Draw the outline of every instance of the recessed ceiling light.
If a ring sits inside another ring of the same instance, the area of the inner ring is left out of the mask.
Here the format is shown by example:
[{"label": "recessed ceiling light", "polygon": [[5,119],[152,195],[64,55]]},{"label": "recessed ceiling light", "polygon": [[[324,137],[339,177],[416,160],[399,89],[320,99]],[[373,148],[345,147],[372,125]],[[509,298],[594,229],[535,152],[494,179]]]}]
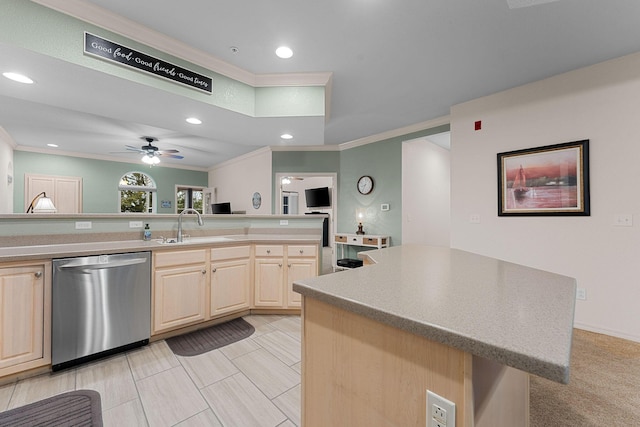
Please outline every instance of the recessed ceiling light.
[{"label": "recessed ceiling light", "polygon": [[287,59],[292,57],[293,56],[293,52],[291,48],[284,46],[280,46],[275,51],[277,56],[283,59]]},{"label": "recessed ceiling light", "polygon": [[14,81],[27,84],[31,84],[35,82],[34,81],[28,77],[24,75],[18,73],[12,72],[5,72],[4,71],[3,76]]},{"label": "recessed ceiling light", "polygon": [[285,140],[289,140],[293,138],[294,137],[290,134],[286,133],[281,135],[281,138]]},{"label": "recessed ceiling light", "polygon": [[57,144],[49,143],[48,142],[47,146],[55,148],[59,147]]},{"label": "recessed ceiling light", "polygon": [[189,117],[191,118],[187,118],[186,120],[188,123],[197,125],[202,124],[202,121],[200,119],[193,117]]}]

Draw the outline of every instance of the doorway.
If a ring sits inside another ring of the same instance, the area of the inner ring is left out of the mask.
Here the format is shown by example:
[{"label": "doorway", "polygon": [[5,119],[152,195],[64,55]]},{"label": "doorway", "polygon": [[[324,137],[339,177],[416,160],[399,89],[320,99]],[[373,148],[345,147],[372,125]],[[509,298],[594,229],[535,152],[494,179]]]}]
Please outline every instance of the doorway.
[{"label": "doorway", "polygon": [[445,132],[403,142],[402,149],[402,240],[403,244],[414,243],[450,247],[450,132]]}]

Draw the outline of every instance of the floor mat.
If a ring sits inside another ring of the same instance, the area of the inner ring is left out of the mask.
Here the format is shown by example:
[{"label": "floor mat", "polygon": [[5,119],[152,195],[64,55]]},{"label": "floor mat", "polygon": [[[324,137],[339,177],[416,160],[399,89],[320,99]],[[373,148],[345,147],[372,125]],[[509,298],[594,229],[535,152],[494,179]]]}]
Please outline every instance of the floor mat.
[{"label": "floor mat", "polygon": [[194,356],[219,348],[238,341],[250,336],[255,330],[253,326],[240,317],[233,320],[179,336],[166,339],[167,343],[175,355],[184,356]]},{"label": "floor mat", "polygon": [[33,426],[54,427],[87,426],[96,427],[103,426],[100,394],[93,390],[79,390],[61,394],[8,411],[0,413],[0,426],[7,427],[29,427]]}]

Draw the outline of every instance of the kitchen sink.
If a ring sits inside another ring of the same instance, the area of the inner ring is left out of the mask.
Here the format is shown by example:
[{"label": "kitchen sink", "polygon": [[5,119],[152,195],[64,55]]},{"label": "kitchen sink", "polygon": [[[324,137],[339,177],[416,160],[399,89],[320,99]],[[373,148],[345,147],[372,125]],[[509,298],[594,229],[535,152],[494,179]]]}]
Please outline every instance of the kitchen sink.
[{"label": "kitchen sink", "polygon": [[176,238],[162,239],[158,239],[157,242],[162,244],[166,244],[177,245],[188,243],[214,243],[221,242],[232,241],[233,239],[227,237],[217,236],[204,236],[202,237],[190,237],[184,238],[183,242],[178,242]]}]

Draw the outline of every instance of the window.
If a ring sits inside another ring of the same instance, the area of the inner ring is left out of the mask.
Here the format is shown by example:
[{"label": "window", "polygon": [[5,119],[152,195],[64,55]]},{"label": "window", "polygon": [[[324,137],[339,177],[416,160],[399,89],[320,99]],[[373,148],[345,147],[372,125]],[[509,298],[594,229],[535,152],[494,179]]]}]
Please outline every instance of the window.
[{"label": "window", "polygon": [[129,172],[120,179],[119,187],[120,213],[156,213],[156,185],[152,178],[144,173],[138,172]]},{"label": "window", "polygon": [[187,208],[192,208],[203,214],[204,212],[203,207],[203,201],[204,197],[203,193],[204,187],[178,186],[176,188],[176,208],[178,213]]}]

